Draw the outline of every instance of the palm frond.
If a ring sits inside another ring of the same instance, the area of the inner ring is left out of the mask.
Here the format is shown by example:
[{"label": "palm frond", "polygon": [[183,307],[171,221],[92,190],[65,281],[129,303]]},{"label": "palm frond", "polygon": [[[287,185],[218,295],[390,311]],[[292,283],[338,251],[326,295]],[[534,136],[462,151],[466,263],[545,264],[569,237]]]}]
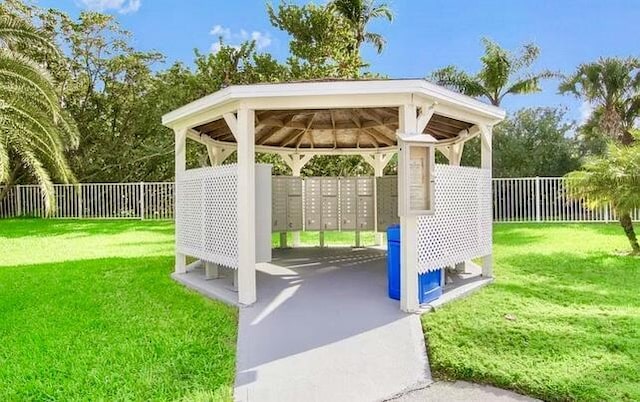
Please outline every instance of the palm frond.
[{"label": "palm frond", "polygon": [[26,21],[13,15],[6,14],[0,16],[0,41],[5,43],[9,48],[13,49],[17,46],[34,48],[40,51],[58,55],[59,53],[55,45],[43,32]]},{"label": "palm frond", "polygon": [[445,86],[469,96],[488,96],[490,95],[482,84],[476,79],[465,72],[457,69],[455,66],[448,66],[435,71],[429,78],[439,85]]},{"label": "palm frond", "polygon": [[373,33],[369,32],[365,34],[365,41],[373,45],[375,48],[378,54],[382,53],[383,50],[386,43],[386,41],[382,35],[375,33]]},{"label": "palm frond", "polygon": [[47,71],[32,61],[17,53],[6,49],[0,49],[0,75],[3,79],[0,81],[0,85],[8,83],[12,81],[19,81],[24,83],[39,92],[49,105],[50,110],[52,114],[58,114],[59,109],[58,98],[54,88],[53,80]]}]

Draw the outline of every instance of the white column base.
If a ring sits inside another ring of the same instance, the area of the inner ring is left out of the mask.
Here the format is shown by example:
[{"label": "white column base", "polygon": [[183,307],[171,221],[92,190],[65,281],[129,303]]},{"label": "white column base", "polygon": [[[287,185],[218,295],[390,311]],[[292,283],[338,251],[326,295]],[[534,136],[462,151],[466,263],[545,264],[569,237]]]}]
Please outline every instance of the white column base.
[{"label": "white column base", "polygon": [[488,278],[489,278],[493,277],[493,258],[492,254],[489,254],[489,255],[482,257],[482,276]]},{"label": "white column base", "polygon": [[280,248],[287,248],[287,233],[285,232],[281,232],[280,235]]},{"label": "white column base", "polygon": [[292,232],[292,247],[299,247],[301,243],[300,236],[301,238],[300,232],[298,231],[294,232]]},{"label": "white column base", "polygon": [[186,255],[181,253],[176,253],[175,256],[175,273],[181,274],[186,273]]},{"label": "white column base", "polygon": [[216,279],[220,278],[220,270],[218,264],[213,263],[209,262],[205,262],[205,279],[207,280]]},{"label": "white column base", "polygon": [[377,246],[381,246],[384,245],[384,233],[380,232],[376,232],[375,237],[375,241]]}]

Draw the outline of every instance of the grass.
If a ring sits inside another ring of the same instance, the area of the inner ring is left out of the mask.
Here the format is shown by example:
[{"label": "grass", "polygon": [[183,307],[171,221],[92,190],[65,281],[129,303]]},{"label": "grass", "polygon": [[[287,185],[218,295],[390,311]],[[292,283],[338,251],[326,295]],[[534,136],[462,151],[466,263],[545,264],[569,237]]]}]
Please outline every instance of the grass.
[{"label": "grass", "polygon": [[[0,400],[230,400],[234,378],[237,311],[188,291],[168,278],[173,266],[173,224],[166,222],[34,220],[0,220]],[[547,400],[640,400],[640,259],[614,253],[629,246],[617,225],[498,225],[495,230],[496,283],[480,292],[423,317],[433,374],[441,378],[469,380],[507,388]],[[354,233],[325,233],[326,245],[349,245],[354,243]],[[318,245],[318,233],[301,233],[302,245]],[[363,245],[375,242],[372,232],[362,234]]]},{"label": "grass", "polygon": [[[355,232],[350,231],[340,232],[330,231],[324,233],[325,241],[325,246],[355,246]],[[319,246],[320,242],[320,236],[319,232],[300,232],[300,246]],[[375,245],[375,232],[371,231],[360,232],[361,246],[371,246]],[[273,247],[279,247],[280,243],[280,233],[274,233],[272,236],[272,243]],[[292,245],[293,237],[293,233],[287,233],[287,243],[290,247]]]},{"label": "grass", "polygon": [[116,221],[1,220],[0,228],[0,400],[230,400],[234,378],[237,313],[235,309],[207,299],[185,289],[170,279],[173,263],[173,224],[164,222]]},{"label": "grass", "polygon": [[432,371],[440,378],[465,380],[496,385],[547,400],[574,400],[589,401],[612,400],[630,401],[640,399],[640,258],[616,255],[615,251],[629,248],[626,239],[617,225],[581,225],[499,225],[495,227],[494,241],[495,271],[496,280],[493,285],[470,297],[454,303],[432,314],[423,315],[423,320]]}]

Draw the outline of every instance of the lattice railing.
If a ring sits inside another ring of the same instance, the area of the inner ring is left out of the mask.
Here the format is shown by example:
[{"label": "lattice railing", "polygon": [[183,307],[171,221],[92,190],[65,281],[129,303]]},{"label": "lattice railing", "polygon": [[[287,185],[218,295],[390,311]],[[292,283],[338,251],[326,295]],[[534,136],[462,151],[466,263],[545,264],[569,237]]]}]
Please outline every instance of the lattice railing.
[{"label": "lattice railing", "polygon": [[417,247],[418,251],[418,270],[422,273],[468,260],[491,253],[492,239],[491,179],[489,170],[475,168],[443,165],[435,165],[435,187],[434,214],[418,217]]},{"label": "lattice railing", "polygon": [[176,192],[176,245],[177,251],[200,259],[236,269],[238,265],[238,233],[237,228],[238,218],[237,201],[238,197],[237,174],[237,164],[226,165],[187,170],[178,177]]}]

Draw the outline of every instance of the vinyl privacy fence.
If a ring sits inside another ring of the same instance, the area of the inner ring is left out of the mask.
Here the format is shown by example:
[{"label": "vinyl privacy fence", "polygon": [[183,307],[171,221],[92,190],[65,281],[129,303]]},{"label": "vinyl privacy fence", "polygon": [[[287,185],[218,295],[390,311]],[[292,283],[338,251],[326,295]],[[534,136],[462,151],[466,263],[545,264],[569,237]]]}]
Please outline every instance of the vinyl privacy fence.
[{"label": "vinyl privacy fence", "polygon": [[[96,183],[73,185],[55,184],[56,206],[50,218],[147,219],[173,219],[174,209],[174,182],[160,182],[158,183]],[[594,211],[587,209],[584,202],[570,199],[567,194],[566,179],[562,178],[497,178],[493,179],[493,218],[495,222],[610,222],[618,220],[611,208],[604,208]],[[38,186],[32,185],[13,186],[0,202],[0,218],[8,218],[21,216],[36,217],[45,217],[44,206],[41,192]],[[633,217],[634,221],[640,221],[640,211],[635,211]]]}]

